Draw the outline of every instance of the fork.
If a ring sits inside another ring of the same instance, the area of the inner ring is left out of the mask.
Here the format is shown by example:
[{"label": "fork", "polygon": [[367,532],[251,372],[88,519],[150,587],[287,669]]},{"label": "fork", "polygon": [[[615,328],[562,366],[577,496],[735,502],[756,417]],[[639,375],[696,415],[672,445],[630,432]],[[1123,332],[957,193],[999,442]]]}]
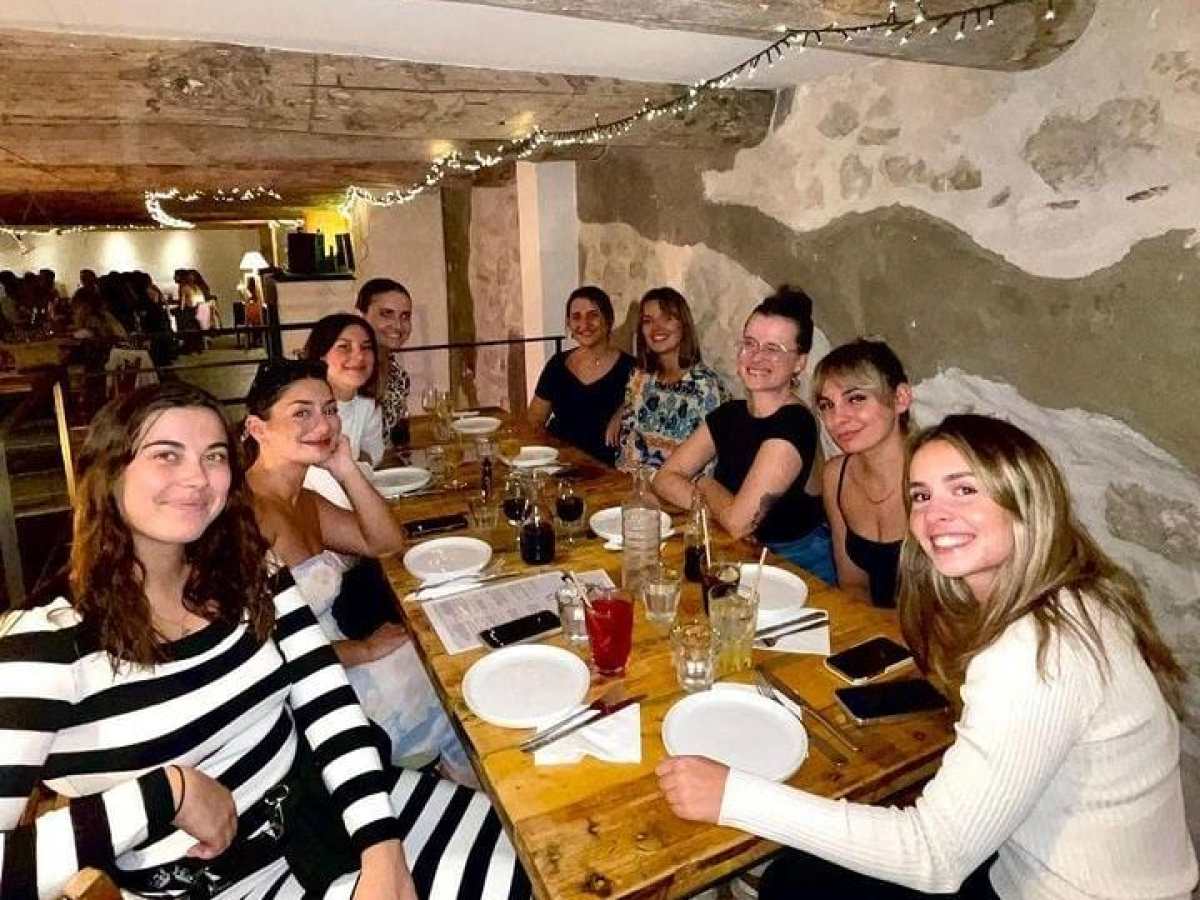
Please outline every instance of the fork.
[{"label": "fork", "polygon": [[[756,668],[754,671],[755,685],[761,696],[778,704],[803,723],[803,717],[782,701],[772,685],[766,679],[762,672]],[[805,729],[809,742],[828,758],[833,765],[839,767],[846,765],[849,761],[847,757],[818,735],[812,733],[809,729]]]},{"label": "fork", "polygon": [[594,712],[604,712],[608,706],[621,700],[626,692],[622,684],[617,684],[612,686],[599,697],[582,709],[570,714],[528,738],[517,745],[518,749],[524,750],[549,738],[554,734],[578,722],[582,717],[587,716]]}]

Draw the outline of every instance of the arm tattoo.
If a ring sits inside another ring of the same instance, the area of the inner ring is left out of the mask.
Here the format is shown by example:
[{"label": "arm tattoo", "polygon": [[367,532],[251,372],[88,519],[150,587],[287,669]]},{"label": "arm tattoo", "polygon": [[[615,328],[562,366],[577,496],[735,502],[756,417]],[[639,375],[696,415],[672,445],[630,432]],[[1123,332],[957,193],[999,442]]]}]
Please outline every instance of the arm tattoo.
[{"label": "arm tattoo", "polygon": [[751,530],[757,530],[765,520],[770,510],[778,500],[782,497],[782,493],[766,493],[761,497],[758,509],[752,519],[751,524]]}]

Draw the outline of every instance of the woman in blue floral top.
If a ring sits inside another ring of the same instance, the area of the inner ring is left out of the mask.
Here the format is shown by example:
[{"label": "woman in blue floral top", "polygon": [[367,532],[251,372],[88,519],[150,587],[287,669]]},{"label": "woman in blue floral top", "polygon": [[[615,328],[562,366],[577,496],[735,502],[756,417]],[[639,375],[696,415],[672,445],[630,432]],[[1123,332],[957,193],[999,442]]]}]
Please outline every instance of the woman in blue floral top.
[{"label": "woman in blue floral top", "polygon": [[639,327],[636,340],[637,369],[631,374],[626,391],[625,403],[612,424],[610,435],[619,441],[618,468],[629,471],[642,465],[658,469],[674,449],[694,432],[708,413],[731,397],[721,375],[702,361],[696,329],[686,299],[670,286],[649,290],[641,300]]}]

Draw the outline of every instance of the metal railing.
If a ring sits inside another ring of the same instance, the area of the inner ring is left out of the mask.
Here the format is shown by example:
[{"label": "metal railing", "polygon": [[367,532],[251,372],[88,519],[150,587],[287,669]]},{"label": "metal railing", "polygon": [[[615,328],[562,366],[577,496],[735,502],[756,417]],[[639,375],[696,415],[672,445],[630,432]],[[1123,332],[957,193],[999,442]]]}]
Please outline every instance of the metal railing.
[{"label": "metal railing", "polygon": [[[26,421],[49,401],[56,403],[54,411],[59,424],[58,433],[59,449],[64,461],[72,460],[69,434],[65,424],[62,388],[55,392],[56,385],[70,385],[65,367],[59,366],[30,375],[35,383],[18,405],[0,420],[0,560],[3,564],[5,584],[9,606],[17,606],[26,595],[17,524],[17,513],[9,465],[9,443],[13,430]],[[190,336],[205,338],[263,333],[264,337],[264,355],[246,359],[159,366],[150,371],[183,377],[186,373],[256,365],[281,353],[280,332],[312,329],[315,321],[264,326],[215,329],[210,331],[153,333],[138,335],[146,341],[170,335],[175,342]],[[409,354],[543,343],[552,342],[556,353],[561,352],[565,335],[530,336],[465,342],[448,342],[403,347],[402,353]],[[84,379],[109,379],[121,376],[121,370],[87,372]],[[219,398],[224,405],[238,405],[244,401],[244,396]],[[65,463],[65,475],[69,487],[73,477],[69,462]]]}]

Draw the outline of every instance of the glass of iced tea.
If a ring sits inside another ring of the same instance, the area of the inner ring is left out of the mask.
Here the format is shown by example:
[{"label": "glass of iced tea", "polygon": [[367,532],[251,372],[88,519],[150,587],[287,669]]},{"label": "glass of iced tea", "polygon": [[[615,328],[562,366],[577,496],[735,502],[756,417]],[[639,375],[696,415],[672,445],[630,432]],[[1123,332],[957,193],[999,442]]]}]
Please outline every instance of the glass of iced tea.
[{"label": "glass of iced tea", "polygon": [[585,607],[585,621],[594,663],[598,672],[606,676],[619,676],[624,674],[632,646],[633,601],[629,594],[618,588],[595,588],[590,590]]}]

